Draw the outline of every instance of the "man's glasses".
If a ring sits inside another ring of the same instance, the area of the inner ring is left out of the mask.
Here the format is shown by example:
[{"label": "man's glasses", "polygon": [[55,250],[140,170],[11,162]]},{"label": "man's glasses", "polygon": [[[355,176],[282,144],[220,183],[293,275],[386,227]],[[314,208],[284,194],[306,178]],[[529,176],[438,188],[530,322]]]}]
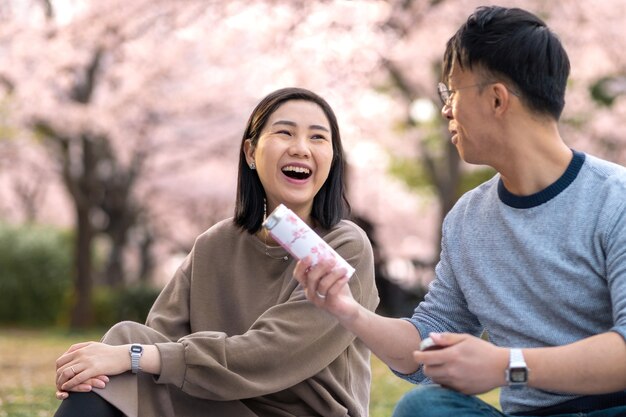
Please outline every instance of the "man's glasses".
[{"label": "man's glasses", "polygon": [[[483,86],[496,83],[498,81],[492,81],[488,82],[478,83],[473,85],[462,87],[455,89],[449,89],[445,83],[439,82],[437,86],[438,93],[442,104],[446,106],[450,106],[451,99],[454,93],[459,90],[471,88],[476,87],[483,87]],[[518,93],[506,87],[509,92],[515,96],[519,97]]]}]

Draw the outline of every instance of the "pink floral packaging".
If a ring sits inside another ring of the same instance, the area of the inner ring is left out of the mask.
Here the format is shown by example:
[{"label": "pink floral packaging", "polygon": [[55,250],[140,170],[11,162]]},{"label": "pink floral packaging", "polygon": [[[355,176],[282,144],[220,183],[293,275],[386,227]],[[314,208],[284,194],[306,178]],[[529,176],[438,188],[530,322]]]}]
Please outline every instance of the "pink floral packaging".
[{"label": "pink floral packaging", "polygon": [[349,264],[332,248],[303,221],[294,213],[281,203],[267,218],[262,225],[264,226],[275,240],[297,259],[301,259],[307,256],[311,256],[313,265],[325,259],[333,257],[337,260],[336,268],[345,268],[347,271],[346,276],[351,277],[354,272],[354,268]]}]

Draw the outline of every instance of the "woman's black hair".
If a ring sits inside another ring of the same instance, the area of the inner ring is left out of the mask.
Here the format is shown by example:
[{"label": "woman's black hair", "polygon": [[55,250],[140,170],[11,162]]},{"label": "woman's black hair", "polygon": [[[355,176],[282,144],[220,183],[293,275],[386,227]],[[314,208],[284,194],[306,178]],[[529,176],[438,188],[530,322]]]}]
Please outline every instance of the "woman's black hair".
[{"label": "woman's black hair", "polygon": [[444,56],[442,78],[445,83],[455,63],[462,69],[482,68],[495,77],[504,76],[504,81],[513,82],[512,88],[520,93],[521,98],[528,108],[540,114],[547,114],[558,121],[565,104],[565,91],[570,69],[569,59],[559,39],[547,26],[543,20],[531,13],[518,8],[505,8],[497,6],[478,7],[448,42]]},{"label": "woman's black hair", "polygon": [[250,138],[252,147],[256,146],[264,127],[271,116],[281,105],[288,101],[295,100],[305,100],[316,104],[321,108],[328,120],[332,137],[333,157],[328,177],[314,199],[311,216],[322,228],[329,229],[349,215],[350,207],[345,194],[345,161],[337,119],[331,107],[323,98],[308,90],[300,88],[284,88],[271,93],[261,100],[251,114],[242,138],[239,156],[237,191],[234,219],[235,224],[253,234],[260,229],[263,221],[265,192],[256,170],[251,169],[247,163],[244,152],[244,145],[246,140]]}]

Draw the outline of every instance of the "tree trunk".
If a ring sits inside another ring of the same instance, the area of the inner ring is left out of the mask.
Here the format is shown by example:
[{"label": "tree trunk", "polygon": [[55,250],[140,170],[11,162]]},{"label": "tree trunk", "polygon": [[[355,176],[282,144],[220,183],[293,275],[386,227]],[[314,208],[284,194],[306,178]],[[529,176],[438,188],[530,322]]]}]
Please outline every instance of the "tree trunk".
[{"label": "tree trunk", "polygon": [[144,228],[144,232],[139,244],[140,252],[140,266],[138,274],[139,282],[145,284],[149,283],[151,277],[154,269],[154,264],[155,264],[151,249],[154,243],[154,237],[150,231],[146,228]]},{"label": "tree trunk", "polygon": [[104,283],[111,288],[124,286],[125,280],[123,253],[126,246],[126,235],[127,229],[122,236],[109,236],[112,238],[110,251],[105,270]]},{"label": "tree trunk", "polygon": [[78,204],[76,209],[77,223],[75,245],[75,269],[73,303],[70,324],[71,328],[85,328],[92,324],[93,320],[92,289],[93,285],[92,274],[92,268],[91,245],[93,237],[93,228],[89,217],[90,211],[89,207],[82,207]]}]

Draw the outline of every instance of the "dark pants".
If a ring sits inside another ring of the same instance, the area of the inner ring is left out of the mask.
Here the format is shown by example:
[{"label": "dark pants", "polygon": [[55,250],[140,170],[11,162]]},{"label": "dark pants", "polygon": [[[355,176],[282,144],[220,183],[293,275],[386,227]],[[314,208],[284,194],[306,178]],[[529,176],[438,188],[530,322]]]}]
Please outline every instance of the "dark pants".
[{"label": "dark pants", "polygon": [[83,417],[87,416],[92,417],[124,417],[124,414],[100,396],[92,392],[83,393],[79,392],[70,392],[69,397],[62,401],[60,406],[53,417]]},{"label": "dark pants", "polygon": [[[434,386],[423,386],[409,392],[399,401],[393,413],[393,417],[514,417],[523,417],[519,415],[505,414],[474,396],[465,395],[452,390],[433,385]],[[586,401],[587,397],[583,397],[579,400],[575,400],[543,410],[533,415],[532,413],[524,417],[548,416],[555,417],[626,417],[626,407],[622,393],[615,403],[610,403],[613,399],[607,396],[609,404],[622,404],[614,407],[592,410],[586,410],[586,403],[594,404],[594,400]],[[544,411],[548,411],[547,415]]]}]

